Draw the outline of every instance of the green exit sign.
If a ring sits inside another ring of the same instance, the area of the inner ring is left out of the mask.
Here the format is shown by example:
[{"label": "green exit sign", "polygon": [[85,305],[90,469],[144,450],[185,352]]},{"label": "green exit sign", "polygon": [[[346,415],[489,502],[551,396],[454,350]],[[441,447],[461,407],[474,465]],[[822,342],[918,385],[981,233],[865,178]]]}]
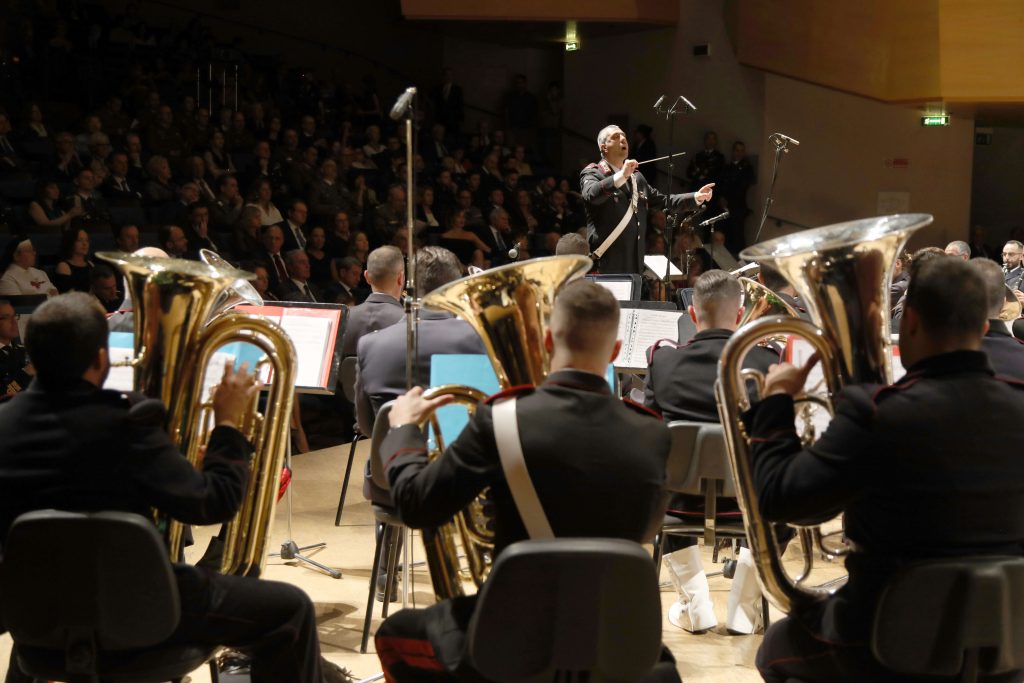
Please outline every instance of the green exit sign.
[{"label": "green exit sign", "polygon": [[926,127],[931,126],[946,126],[950,125],[950,115],[930,115],[921,117],[921,125]]},{"label": "green exit sign", "polygon": [[565,42],[565,51],[578,51],[580,46],[578,42]]}]

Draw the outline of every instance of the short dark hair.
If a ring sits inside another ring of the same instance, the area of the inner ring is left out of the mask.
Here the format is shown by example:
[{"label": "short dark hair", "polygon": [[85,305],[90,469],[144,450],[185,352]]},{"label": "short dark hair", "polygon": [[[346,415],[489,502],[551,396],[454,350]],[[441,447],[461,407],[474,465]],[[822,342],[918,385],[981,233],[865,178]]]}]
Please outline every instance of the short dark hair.
[{"label": "short dark hair", "polygon": [[1002,268],[992,260],[985,258],[979,258],[967,262],[976,271],[985,283],[987,294],[987,307],[988,317],[992,319],[998,318],[1006,299],[1008,290]]},{"label": "short dark hair", "polygon": [[570,232],[560,237],[555,248],[555,255],[570,255],[575,254],[589,256],[590,252],[590,246],[586,239],[577,232]]},{"label": "short dark hair", "polygon": [[560,326],[564,334],[560,339],[570,350],[578,352],[588,352],[594,350],[597,345],[607,341],[606,334],[617,334],[620,312],[619,304],[610,290],[594,282],[581,279],[565,285],[555,297],[553,317],[556,317],[565,324]]},{"label": "short dark hair", "polygon": [[462,265],[454,253],[442,247],[434,246],[427,246],[418,250],[416,254],[417,295],[422,296],[448,283],[458,279],[462,276]]},{"label": "short dark hair", "polygon": [[89,274],[90,280],[90,285],[102,280],[112,277],[116,277],[116,274],[111,266],[104,263],[98,263],[94,265]]},{"label": "short dark hair", "polygon": [[918,259],[915,255],[905,306],[913,309],[918,315],[926,332],[933,337],[948,340],[981,336],[988,314],[988,292],[984,281],[978,271],[964,260],[955,258],[936,258]]},{"label": "short dark hair", "polygon": [[760,264],[760,271],[765,287],[773,291],[777,291],[790,286],[789,281],[776,269],[764,263]]},{"label": "short dark hair", "polygon": [[733,306],[731,315],[735,315],[742,301],[743,290],[737,278],[724,270],[712,269],[701,274],[697,279],[694,285],[693,298],[693,305],[703,316],[714,315],[722,304]]},{"label": "short dark hair", "polygon": [[82,292],[70,292],[47,300],[34,311],[27,325],[25,345],[40,382],[46,386],[58,387],[71,385],[80,379],[85,371],[95,362],[100,349],[106,348],[108,341],[108,328],[104,311],[93,296]]}]

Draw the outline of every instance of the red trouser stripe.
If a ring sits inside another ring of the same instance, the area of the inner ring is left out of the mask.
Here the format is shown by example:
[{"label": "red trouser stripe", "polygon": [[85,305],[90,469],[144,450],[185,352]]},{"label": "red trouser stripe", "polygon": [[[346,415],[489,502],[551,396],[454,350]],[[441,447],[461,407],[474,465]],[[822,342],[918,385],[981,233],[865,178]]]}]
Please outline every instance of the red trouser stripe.
[{"label": "red trouser stripe", "polygon": [[414,668],[437,671],[441,671],[445,668],[436,658],[430,641],[419,639],[389,636],[376,636],[375,643],[377,652],[385,673],[385,678],[388,683],[393,683],[394,679],[390,673],[391,667],[397,663],[403,663]]}]

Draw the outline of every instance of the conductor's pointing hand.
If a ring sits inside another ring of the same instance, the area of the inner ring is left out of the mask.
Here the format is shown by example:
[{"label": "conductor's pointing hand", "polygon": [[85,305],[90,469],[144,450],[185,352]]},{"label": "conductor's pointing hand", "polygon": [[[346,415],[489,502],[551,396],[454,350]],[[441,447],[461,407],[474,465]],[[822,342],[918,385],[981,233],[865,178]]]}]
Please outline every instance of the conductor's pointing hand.
[{"label": "conductor's pointing hand", "polygon": [[698,204],[702,204],[712,198],[712,190],[716,183],[709,183],[700,188],[694,195],[694,199]]}]

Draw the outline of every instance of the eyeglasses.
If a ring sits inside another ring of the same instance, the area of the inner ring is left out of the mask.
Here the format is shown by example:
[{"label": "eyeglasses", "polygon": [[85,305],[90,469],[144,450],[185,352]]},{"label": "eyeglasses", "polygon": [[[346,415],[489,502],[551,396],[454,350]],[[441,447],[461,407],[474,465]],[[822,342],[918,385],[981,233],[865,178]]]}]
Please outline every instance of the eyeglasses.
[{"label": "eyeglasses", "polygon": [[20,319],[20,314],[14,313],[16,314],[4,314],[0,315],[0,321],[10,320],[19,321]]}]

